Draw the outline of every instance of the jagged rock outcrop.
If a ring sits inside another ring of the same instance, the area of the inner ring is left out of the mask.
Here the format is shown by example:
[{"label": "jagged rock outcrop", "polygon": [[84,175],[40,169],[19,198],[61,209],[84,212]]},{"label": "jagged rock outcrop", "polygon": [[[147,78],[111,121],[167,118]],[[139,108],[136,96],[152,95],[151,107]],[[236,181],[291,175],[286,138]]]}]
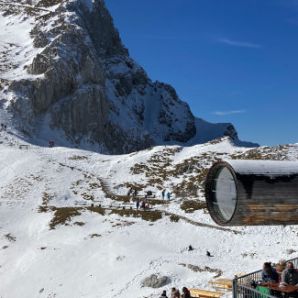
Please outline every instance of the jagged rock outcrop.
[{"label": "jagged rock outcrop", "polygon": [[217,139],[221,139],[223,137],[229,137],[230,141],[236,146],[251,147],[256,147],[260,146],[256,143],[247,142],[239,140],[237,131],[234,126],[230,123],[211,123],[206,121],[202,119],[196,118],[196,126],[197,132],[196,136],[186,143],[188,145],[192,145],[204,143]]},{"label": "jagged rock outcrop", "polygon": [[[46,138],[46,132],[51,131],[63,132],[64,136],[69,142],[77,144],[88,143],[98,144],[102,152],[113,153],[124,153],[142,149],[154,145],[169,143],[184,143],[192,139],[198,134],[196,121],[187,104],[179,99],[174,88],[166,84],[151,81],[144,70],[129,57],[128,51],[123,45],[103,0],[70,0],[66,1],[34,0],[4,2],[0,4],[1,11],[0,24],[5,23],[5,19],[10,19],[10,25],[21,26],[28,35],[27,40],[31,42],[21,53],[23,59],[12,63],[13,49],[8,50],[7,59],[0,63],[8,65],[0,68],[0,76],[5,82],[0,96],[7,99],[7,109],[19,120],[18,124],[27,135],[37,135]],[[228,128],[222,134],[232,136],[235,132]]]}]

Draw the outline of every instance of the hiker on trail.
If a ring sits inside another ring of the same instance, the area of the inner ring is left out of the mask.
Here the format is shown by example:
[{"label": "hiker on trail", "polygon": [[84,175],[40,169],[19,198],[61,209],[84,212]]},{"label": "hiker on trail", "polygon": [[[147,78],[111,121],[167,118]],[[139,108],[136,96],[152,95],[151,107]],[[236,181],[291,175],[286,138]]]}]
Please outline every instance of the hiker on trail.
[{"label": "hiker on trail", "polygon": [[127,193],[127,196],[130,196],[132,191],[132,189],[130,188]]},{"label": "hiker on trail", "polygon": [[140,203],[139,199],[137,199],[136,202],[136,207],[138,211],[140,204]]},{"label": "hiker on trail", "polygon": [[275,269],[272,266],[270,262],[265,262],[263,265],[262,277],[262,281],[267,282],[278,282],[279,280],[279,276]]},{"label": "hiker on trail", "polygon": [[162,193],[162,198],[164,201],[165,197],[165,194],[166,190],[164,189],[163,188],[161,195]]},{"label": "hiker on trail", "polygon": [[194,250],[191,244],[190,246],[189,244],[188,251],[193,251]]},{"label": "hiker on trail", "polygon": [[167,198],[169,201],[171,197],[171,193],[169,191],[167,194]]},{"label": "hiker on trail", "polygon": [[164,290],[160,297],[161,298],[168,298],[166,294],[166,291]]},{"label": "hiker on trail", "polygon": [[182,296],[180,297],[185,298],[191,298],[191,295],[189,290],[185,287],[183,287],[182,292]]},{"label": "hiker on trail", "polygon": [[141,208],[145,210],[146,208],[146,204],[144,200],[141,202]]},{"label": "hiker on trail", "polygon": [[137,195],[138,192],[136,188],[133,193],[133,196],[134,198],[138,196]]}]

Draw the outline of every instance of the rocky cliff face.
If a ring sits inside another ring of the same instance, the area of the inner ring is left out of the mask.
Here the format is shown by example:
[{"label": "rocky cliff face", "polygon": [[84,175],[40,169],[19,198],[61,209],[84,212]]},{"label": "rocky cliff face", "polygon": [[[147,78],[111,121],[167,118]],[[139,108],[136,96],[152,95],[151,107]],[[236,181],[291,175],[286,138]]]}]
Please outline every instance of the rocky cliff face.
[{"label": "rocky cliff face", "polygon": [[[70,0],[66,1],[56,0],[31,0],[13,1],[0,1],[0,24],[5,30],[0,35],[3,42],[0,46],[3,55],[0,61],[0,87],[2,107],[13,115],[14,125],[28,135],[46,138],[49,131],[58,133],[70,142],[79,145],[89,143],[97,145],[103,153],[125,153],[145,148],[154,145],[169,143],[184,143],[192,139],[198,134],[196,121],[187,104],[180,100],[173,88],[166,84],[151,81],[144,70],[129,57],[128,51],[123,45],[111,17],[102,0]],[[228,129],[223,131],[224,135],[231,135]]]}]

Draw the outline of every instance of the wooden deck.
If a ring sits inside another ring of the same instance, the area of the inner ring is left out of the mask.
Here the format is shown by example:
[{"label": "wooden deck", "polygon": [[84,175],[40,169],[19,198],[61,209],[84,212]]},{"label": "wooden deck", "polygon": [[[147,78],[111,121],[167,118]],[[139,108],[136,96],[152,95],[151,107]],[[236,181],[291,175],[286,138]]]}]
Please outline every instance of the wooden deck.
[{"label": "wooden deck", "polygon": [[214,288],[219,289],[227,290],[229,290],[227,291],[232,290],[232,280],[230,279],[222,278],[220,278],[213,280],[209,282]]},{"label": "wooden deck", "polygon": [[195,298],[199,297],[206,298],[218,298],[222,296],[223,294],[224,293],[214,291],[210,291],[198,289],[190,289],[191,297]]}]

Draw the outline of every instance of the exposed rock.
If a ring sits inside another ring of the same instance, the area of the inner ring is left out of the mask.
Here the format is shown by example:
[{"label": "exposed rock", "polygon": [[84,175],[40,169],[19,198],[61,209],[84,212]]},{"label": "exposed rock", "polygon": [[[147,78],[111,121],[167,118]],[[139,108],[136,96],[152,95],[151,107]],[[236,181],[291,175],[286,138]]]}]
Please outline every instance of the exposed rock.
[{"label": "exposed rock", "polygon": [[166,276],[157,277],[159,276],[154,274],[146,278],[142,281],[142,285],[143,287],[158,288],[162,287],[170,283],[170,279]]},{"label": "exposed rock", "polygon": [[[180,100],[174,88],[167,84],[151,81],[144,69],[129,57],[128,51],[123,45],[103,0],[86,1],[78,0],[66,1],[56,0],[20,1],[27,6],[0,6],[2,11],[21,15],[20,24],[28,17],[32,18],[30,36],[34,50],[28,54],[22,70],[26,70],[22,78],[10,79],[8,91],[10,95],[8,110],[14,115],[14,119],[19,119],[18,127],[32,136],[36,134],[43,135],[44,131],[63,132],[66,138],[77,146],[88,143],[97,145],[104,153],[126,153],[146,148],[153,145],[178,143],[182,144],[195,139],[199,132],[196,120],[187,104]],[[227,125],[215,137],[227,135],[237,139],[237,133],[232,125]],[[19,67],[10,62],[0,69],[8,70]]]},{"label": "exposed rock", "polygon": [[297,251],[293,249],[286,249],[286,253],[289,255],[294,253]]},{"label": "exposed rock", "polygon": [[42,32],[38,26],[35,26],[31,32],[30,33],[30,34],[33,39],[33,43],[34,47],[39,48],[43,48],[48,45],[49,42],[47,37],[45,33]]},{"label": "exposed rock", "polygon": [[206,272],[215,273],[214,278],[218,278],[218,277],[222,276],[223,273],[222,270],[218,269],[214,269],[207,266],[206,266],[202,268],[198,266],[190,264],[186,264],[182,263],[178,265],[180,265],[189,269],[193,271],[194,272]]}]

